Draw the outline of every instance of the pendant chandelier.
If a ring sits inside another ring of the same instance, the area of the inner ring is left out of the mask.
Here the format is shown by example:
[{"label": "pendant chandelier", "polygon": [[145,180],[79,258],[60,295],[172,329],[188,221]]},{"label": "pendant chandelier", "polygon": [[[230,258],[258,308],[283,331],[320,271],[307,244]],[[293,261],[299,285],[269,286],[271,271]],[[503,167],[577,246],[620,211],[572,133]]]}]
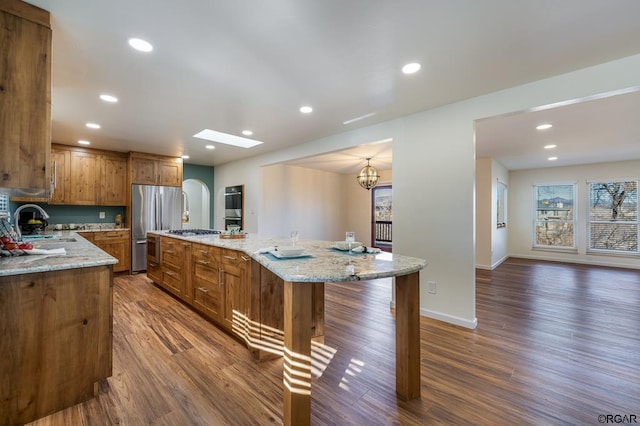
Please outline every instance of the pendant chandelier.
[{"label": "pendant chandelier", "polygon": [[370,158],[367,158],[367,165],[361,169],[357,177],[357,180],[360,185],[361,186],[366,189],[369,190],[377,185],[379,181],[380,177],[377,170],[369,164]]}]

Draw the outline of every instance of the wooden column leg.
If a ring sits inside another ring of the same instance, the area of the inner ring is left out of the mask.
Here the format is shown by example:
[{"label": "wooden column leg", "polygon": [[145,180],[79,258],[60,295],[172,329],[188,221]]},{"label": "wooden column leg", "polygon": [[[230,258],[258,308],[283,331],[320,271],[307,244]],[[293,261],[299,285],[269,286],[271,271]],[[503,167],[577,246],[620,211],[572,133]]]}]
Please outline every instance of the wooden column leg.
[{"label": "wooden column leg", "polygon": [[409,400],[419,398],[421,389],[420,356],[420,318],[419,309],[420,305],[419,286],[419,271],[408,275],[399,276],[395,278],[396,298],[396,393],[402,400]]},{"label": "wooden column leg", "polygon": [[312,303],[313,285],[309,283],[295,283],[284,281],[284,288],[284,412],[284,425],[302,426],[311,424],[311,363]]}]

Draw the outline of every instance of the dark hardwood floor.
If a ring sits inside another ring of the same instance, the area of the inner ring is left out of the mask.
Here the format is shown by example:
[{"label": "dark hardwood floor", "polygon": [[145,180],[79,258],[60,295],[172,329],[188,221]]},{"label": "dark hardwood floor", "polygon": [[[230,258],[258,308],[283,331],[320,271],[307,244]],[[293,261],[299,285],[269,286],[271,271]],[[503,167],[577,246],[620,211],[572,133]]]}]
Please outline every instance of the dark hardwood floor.
[{"label": "dark hardwood floor", "polygon": [[[321,376],[313,380],[312,421],[315,425],[468,424],[494,425],[533,424],[599,424],[598,415],[635,415],[640,422],[640,271],[510,259],[494,271],[477,271],[477,330],[470,330],[422,317],[421,322],[422,398],[404,403],[395,397],[394,319],[389,307],[391,284],[389,280],[326,285],[325,345],[316,347],[313,363]],[[99,397],[32,423],[36,425],[217,425],[257,425],[282,423],[282,360],[255,363],[244,346],[150,283],[144,275],[116,277],[114,288],[114,375],[100,386]]]}]

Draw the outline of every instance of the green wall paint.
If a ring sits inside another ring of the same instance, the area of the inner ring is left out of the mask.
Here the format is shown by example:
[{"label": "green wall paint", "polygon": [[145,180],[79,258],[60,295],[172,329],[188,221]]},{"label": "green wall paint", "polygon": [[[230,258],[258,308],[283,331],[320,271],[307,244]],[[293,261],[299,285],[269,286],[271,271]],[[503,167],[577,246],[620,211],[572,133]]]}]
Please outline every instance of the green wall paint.
[{"label": "green wall paint", "polygon": [[[115,214],[122,214],[124,219],[125,207],[101,206],[81,206],[59,205],[50,205],[46,203],[38,203],[51,217],[47,220],[49,224],[65,224],[74,223],[78,224],[89,223],[115,223]],[[27,203],[20,203],[10,202],[10,210],[12,215],[19,206]],[[99,212],[105,212],[105,219],[99,219]]]},{"label": "green wall paint", "polygon": [[183,181],[189,179],[196,179],[201,181],[208,187],[210,194],[210,226],[213,227],[214,221],[214,207],[213,203],[215,198],[213,193],[214,185],[214,168],[209,166],[204,166],[184,163],[183,168]]}]

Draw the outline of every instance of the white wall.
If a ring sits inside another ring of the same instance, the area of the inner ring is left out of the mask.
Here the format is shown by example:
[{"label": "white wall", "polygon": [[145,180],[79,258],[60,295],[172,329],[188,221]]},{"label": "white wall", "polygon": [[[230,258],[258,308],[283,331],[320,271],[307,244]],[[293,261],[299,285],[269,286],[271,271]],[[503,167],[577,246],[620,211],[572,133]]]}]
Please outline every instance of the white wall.
[{"label": "white wall", "polygon": [[[346,148],[373,141],[391,138],[393,142],[394,226],[394,253],[409,255],[426,259],[429,266],[421,272],[421,314],[469,327],[475,327],[475,220],[474,216],[475,156],[473,124],[474,120],[611,91],[640,85],[640,54],[619,60],[481,96],[375,125],[336,135],[248,159],[219,166],[214,169],[216,188],[216,217],[220,217],[220,192],[227,185],[244,183],[247,195],[245,202],[249,213],[245,227],[251,232],[260,232],[261,226],[268,227],[261,219],[263,201],[259,193],[262,188],[261,167],[285,161]],[[438,294],[426,294],[426,283],[429,279],[437,282]]]},{"label": "white wall", "polygon": [[[586,182],[596,180],[640,178],[640,160],[632,161],[604,163],[576,166],[513,171],[509,173],[510,190],[509,205],[509,255],[516,257],[595,264],[600,265],[636,268],[640,269],[638,258],[631,257],[604,255],[586,255],[586,249],[588,245],[586,221],[588,217],[588,188]],[[533,184],[577,184],[576,205],[575,210],[578,220],[576,232],[577,253],[550,251],[532,250],[533,199]]]},{"label": "white wall", "polygon": [[495,218],[493,221],[493,203],[492,196],[493,192],[492,183],[492,164],[493,160],[489,158],[478,158],[476,161],[476,179],[475,184],[476,228],[475,241],[476,263],[476,268],[487,269],[491,269],[492,261],[492,231],[495,224]]},{"label": "white wall", "polygon": [[280,164],[263,168],[262,194],[264,203],[261,210],[263,223],[259,232],[266,235],[289,236],[291,230],[298,230],[300,239],[308,239],[329,240],[344,239],[345,228],[347,223],[348,209],[347,196],[344,186],[344,175],[300,167]]},{"label": "white wall", "polygon": [[[492,197],[491,215],[492,219],[491,226],[491,248],[492,252],[491,259],[491,269],[494,269],[508,257],[508,239],[510,223],[510,212],[508,208],[509,192],[509,171],[501,164],[493,159],[492,164],[492,180],[491,178],[492,187],[491,191]],[[506,206],[506,227],[501,228],[497,228],[497,185],[499,181],[507,186],[505,208]]]}]

